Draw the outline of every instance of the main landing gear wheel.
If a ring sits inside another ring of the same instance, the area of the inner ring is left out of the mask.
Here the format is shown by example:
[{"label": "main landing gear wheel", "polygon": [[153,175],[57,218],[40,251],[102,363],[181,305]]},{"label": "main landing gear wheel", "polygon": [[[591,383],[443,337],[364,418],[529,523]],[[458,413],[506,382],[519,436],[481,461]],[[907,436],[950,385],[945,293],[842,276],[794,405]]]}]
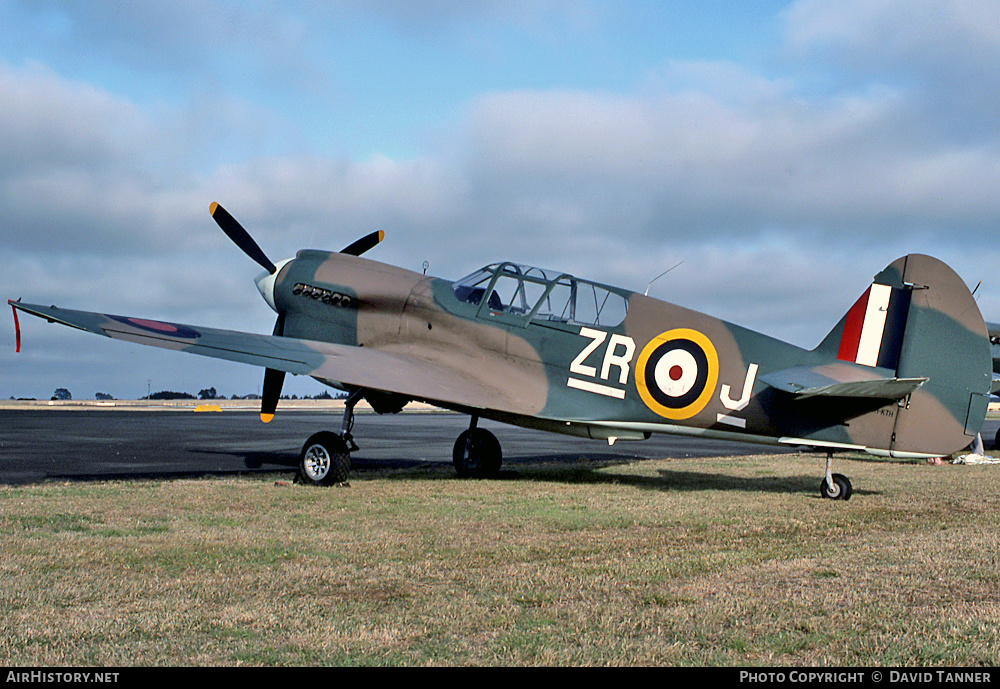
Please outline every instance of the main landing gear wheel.
[{"label": "main landing gear wheel", "polygon": [[836,500],[849,500],[852,493],[852,486],[850,480],[842,474],[832,474],[832,486],[825,476],[820,485],[821,497]]},{"label": "main landing gear wheel", "polygon": [[340,436],[333,432],[326,431],[315,434],[308,439],[302,448],[299,465],[301,480],[305,483],[324,486],[333,485],[346,482],[350,469],[350,457],[348,445]]},{"label": "main landing gear wheel", "polygon": [[502,461],[502,452],[500,444],[496,437],[487,430],[479,428],[470,428],[459,435],[454,447],[453,460],[456,471],[459,477],[483,478],[492,477],[498,474]]}]

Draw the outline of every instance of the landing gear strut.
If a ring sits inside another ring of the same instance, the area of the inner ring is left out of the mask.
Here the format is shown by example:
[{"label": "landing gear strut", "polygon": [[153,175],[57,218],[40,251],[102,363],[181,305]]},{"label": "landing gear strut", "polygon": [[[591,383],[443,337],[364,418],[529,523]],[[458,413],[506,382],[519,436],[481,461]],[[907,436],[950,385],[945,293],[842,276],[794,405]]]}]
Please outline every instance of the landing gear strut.
[{"label": "landing gear strut", "polygon": [[491,432],[477,427],[478,417],[474,415],[471,419],[470,428],[459,435],[453,449],[453,461],[458,477],[483,478],[492,477],[498,474],[502,461],[502,450],[499,442]]},{"label": "landing gear strut", "polygon": [[354,443],[351,432],[354,421],[354,407],[363,396],[361,390],[356,390],[349,395],[345,405],[345,410],[340,434],[324,431],[315,434],[308,439],[301,450],[299,465],[301,482],[317,485],[330,485],[341,484],[347,481],[350,469],[350,453],[360,448]]},{"label": "landing gear strut", "polygon": [[[359,449],[353,439],[354,407],[364,396],[363,391],[359,389],[351,392],[346,402],[340,434],[325,430],[315,434],[308,439],[301,450],[299,464],[299,480],[304,483],[323,486],[346,483],[350,469],[350,453]],[[499,441],[490,431],[478,427],[478,416],[472,415],[469,429],[460,434],[453,448],[453,462],[458,476],[465,478],[485,478],[497,476],[502,462],[502,451]]]},{"label": "landing gear strut", "polygon": [[852,493],[852,488],[850,480],[842,474],[838,474],[832,473],[832,453],[828,453],[826,473],[820,487],[821,497],[836,500],[849,500]]}]

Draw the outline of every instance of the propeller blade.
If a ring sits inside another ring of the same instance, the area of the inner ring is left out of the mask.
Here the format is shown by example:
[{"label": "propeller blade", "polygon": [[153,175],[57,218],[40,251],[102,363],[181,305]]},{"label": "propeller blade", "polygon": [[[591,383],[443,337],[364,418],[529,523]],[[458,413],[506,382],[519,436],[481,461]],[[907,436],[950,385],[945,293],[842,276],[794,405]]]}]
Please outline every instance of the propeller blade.
[{"label": "propeller blade", "polygon": [[[285,371],[266,368],[263,383],[261,411],[260,417],[262,422],[269,423],[274,417],[281,393],[285,376]],[[284,320],[283,312],[277,319],[272,333],[276,336],[283,336]]]},{"label": "propeller blade", "polygon": [[210,205],[210,213],[225,234],[246,254],[271,274],[276,273],[276,266],[272,263],[245,229],[218,203],[214,202]]},{"label": "propeller blade", "polygon": [[268,368],[265,371],[263,387],[262,401],[260,418],[262,422],[269,423],[274,417],[277,405],[278,404],[286,372]]},{"label": "propeller blade", "polygon": [[375,246],[384,239],[384,231],[379,230],[357,240],[348,246],[341,250],[341,253],[359,256]]}]

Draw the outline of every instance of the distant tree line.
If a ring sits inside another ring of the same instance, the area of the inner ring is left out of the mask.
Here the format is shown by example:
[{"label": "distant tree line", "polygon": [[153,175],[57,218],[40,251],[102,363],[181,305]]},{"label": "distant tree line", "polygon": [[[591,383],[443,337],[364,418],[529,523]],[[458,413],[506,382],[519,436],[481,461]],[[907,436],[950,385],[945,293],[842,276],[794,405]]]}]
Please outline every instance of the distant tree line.
[{"label": "distant tree line", "polygon": [[[190,393],[165,390],[152,393],[141,398],[145,400],[173,400],[196,399],[204,400],[227,399],[224,395],[220,395],[214,387],[199,390],[197,398]],[[281,399],[288,400],[309,399],[320,400],[343,399],[347,397],[346,393],[339,393],[335,396],[331,395],[329,391],[324,391],[312,396],[282,395]],[[50,399],[52,400],[65,401],[72,400],[72,393],[66,388],[61,387],[56,389]],[[252,393],[247,395],[239,395],[233,394],[229,399],[233,400],[260,399],[260,395]],[[104,392],[96,392],[95,399],[101,401],[116,400],[114,396]],[[33,400],[36,398],[16,398],[23,400]],[[15,400],[12,395],[10,399]]]},{"label": "distant tree line", "polygon": [[142,398],[148,400],[167,400],[190,399],[195,399],[194,395],[185,392],[165,391],[161,391],[152,393]]},{"label": "distant tree line", "polygon": [[[194,395],[184,392],[160,391],[141,398],[155,400],[188,399],[195,399]],[[340,393],[335,397],[325,390],[320,393],[312,396],[304,395],[300,397],[296,395],[282,395],[280,399],[290,400],[305,399],[323,400],[340,399],[348,397],[345,393]],[[215,387],[200,390],[196,399],[203,400],[227,399],[224,395],[219,395]],[[233,394],[229,399],[237,400],[260,399],[260,395],[255,393],[244,395]]]}]

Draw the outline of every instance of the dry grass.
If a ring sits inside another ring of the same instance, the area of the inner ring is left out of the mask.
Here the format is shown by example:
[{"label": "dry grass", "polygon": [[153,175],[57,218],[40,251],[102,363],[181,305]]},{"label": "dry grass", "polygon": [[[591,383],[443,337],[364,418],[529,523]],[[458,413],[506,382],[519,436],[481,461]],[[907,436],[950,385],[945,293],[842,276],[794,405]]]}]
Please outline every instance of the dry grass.
[{"label": "dry grass", "polygon": [[255,478],[60,484],[0,488],[0,663],[8,665],[622,665],[997,665],[1000,660],[1000,516],[996,467],[942,466],[842,459],[835,466],[854,480],[856,496],[848,503],[819,500],[822,455],[652,461],[615,465],[586,462],[521,467],[506,481],[459,481],[445,468],[357,475],[349,488],[318,489]]}]

